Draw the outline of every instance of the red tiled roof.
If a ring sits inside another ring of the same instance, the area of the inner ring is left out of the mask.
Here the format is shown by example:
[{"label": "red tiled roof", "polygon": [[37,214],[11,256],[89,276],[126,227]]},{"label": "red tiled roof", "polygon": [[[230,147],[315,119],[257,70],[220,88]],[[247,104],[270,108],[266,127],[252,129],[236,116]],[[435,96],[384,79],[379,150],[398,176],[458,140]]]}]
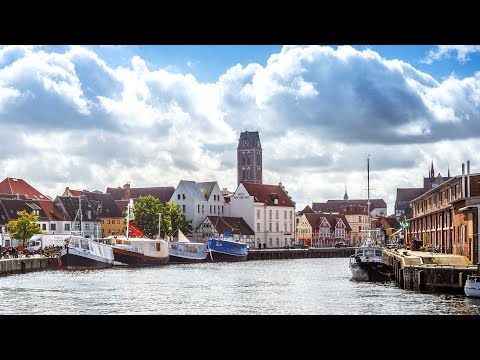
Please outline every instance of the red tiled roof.
[{"label": "red tiled roof", "polygon": [[[242,182],[242,183],[248,192],[250,196],[254,196],[254,202],[261,202],[267,204],[265,205],[274,206],[272,205],[295,207],[292,201],[285,192],[279,185],[272,185],[262,184],[247,182]],[[279,199],[278,200],[278,204],[273,203],[275,198]]]},{"label": "red tiled roof", "polygon": [[77,197],[81,195],[82,195],[83,191],[81,190],[74,190],[70,189],[70,191],[72,195],[72,196],[76,196]]},{"label": "red tiled roof", "polygon": [[50,221],[58,221],[56,220],[65,221],[69,221],[70,219],[69,217],[65,215],[55,206],[53,201],[51,200],[43,200],[38,202],[40,206],[43,210]]},{"label": "red tiled roof", "polygon": [[253,231],[248,225],[242,217],[236,217],[214,216],[208,216],[209,221],[212,223],[216,230],[219,234],[223,234],[225,232],[232,232],[233,234],[250,235],[254,235]]},{"label": "red tiled roof", "polygon": [[9,194],[14,194],[25,195],[28,199],[37,200],[41,200],[46,199],[53,200],[48,196],[44,195],[30,185],[22,179],[16,178],[5,178],[0,184],[0,193]]}]

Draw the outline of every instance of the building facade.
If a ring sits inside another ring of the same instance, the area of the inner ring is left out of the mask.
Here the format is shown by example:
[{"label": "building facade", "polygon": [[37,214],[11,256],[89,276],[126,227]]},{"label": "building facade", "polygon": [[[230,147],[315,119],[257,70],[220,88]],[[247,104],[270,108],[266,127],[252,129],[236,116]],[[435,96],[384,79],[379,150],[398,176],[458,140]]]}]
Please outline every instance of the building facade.
[{"label": "building facade", "polygon": [[262,150],[258,131],[253,132],[245,131],[240,134],[237,150],[237,185],[244,181],[262,184]]},{"label": "building facade", "polygon": [[295,204],[288,195],[281,183],[278,185],[271,185],[246,182],[239,184],[233,196],[230,200],[230,216],[238,217],[242,217],[255,234],[255,248],[260,244],[265,244],[265,248],[277,248],[294,244],[295,240]]},{"label": "building facade", "polygon": [[301,217],[297,227],[297,237],[299,241],[304,243],[309,246],[316,247],[333,247],[336,242],[343,242],[348,245],[350,242],[350,233],[351,229],[345,216],[340,214],[304,213]]},{"label": "building facade", "polygon": [[254,239],[254,232],[248,225],[243,218],[239,217],[215,216],[207,216],[194,233],[194,240],[200,242],[206,242],[213,237],[221,237],[226,233],[230,233],[234,239],[248,244],[250,248],[253,248],[255,244]]},{"label": "building facade", "polygon": [[440,252],[467,256],[473,263],[477,263],[479,259],[478,254],[478,206],[480,202],[480,174],[470,174],[468,161],[466,176],[463,163],[462,166],[462,175],[455,176],[433,188],[410,202],[413,209],[413,217],[408,220],[410,226],[405,229],[405,241],[407,247],[417,250],[421,248],[434,249]]},{"label": "building facade", "polygon": [[[188,220],[192,220],[192,226],[195,231],[204,220],[206,216],[229,216],[226,212],[225,201],[217,181],[209,182],[200,182],[181,180],[172,195],[170,201],[177,203],[180,207]],[[184,234],[188,237],[192,237],[194,234]]]}]

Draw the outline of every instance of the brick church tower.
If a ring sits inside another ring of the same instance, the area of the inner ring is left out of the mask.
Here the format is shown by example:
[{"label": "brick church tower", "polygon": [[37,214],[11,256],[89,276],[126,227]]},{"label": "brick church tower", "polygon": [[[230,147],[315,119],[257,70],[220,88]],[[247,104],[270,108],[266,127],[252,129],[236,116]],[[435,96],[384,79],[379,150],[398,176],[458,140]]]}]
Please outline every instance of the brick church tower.
[{"label": "brick church tower", "polygon": [[239,143],[237,149],[237,180],[238,184],[243,181],[247,181],[262,184],[262,151],[258,131],[253,132],[245,131],[240,134]]}]

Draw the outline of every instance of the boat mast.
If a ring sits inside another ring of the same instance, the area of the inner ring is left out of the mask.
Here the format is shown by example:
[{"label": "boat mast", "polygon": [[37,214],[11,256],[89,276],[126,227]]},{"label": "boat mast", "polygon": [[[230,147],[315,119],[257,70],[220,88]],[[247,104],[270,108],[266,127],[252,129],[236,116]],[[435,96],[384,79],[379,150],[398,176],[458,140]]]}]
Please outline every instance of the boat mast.
[{"label": "boat mast", "polygon": [[368,155],[367,158],[367,202],[368,222],[368,227],[367,240],[368,244],[366,245],[370,245],[371,239],[371,215],[370,206],[369,187],[369,161],[370,155]]},{"label": "boat mast", "polygon": [[129,229],[130,213],[130,199],[127,204],[127,210],[126,227],[126,237],[128,240],[129,236]]},{"label": "boat mast", "polygon": [[81,195],[82,197],[81,193],[79,196],[79,211],[80,227],[80,236],[84,237],[83,236],[82,223],[82,218],[81,201]]}]

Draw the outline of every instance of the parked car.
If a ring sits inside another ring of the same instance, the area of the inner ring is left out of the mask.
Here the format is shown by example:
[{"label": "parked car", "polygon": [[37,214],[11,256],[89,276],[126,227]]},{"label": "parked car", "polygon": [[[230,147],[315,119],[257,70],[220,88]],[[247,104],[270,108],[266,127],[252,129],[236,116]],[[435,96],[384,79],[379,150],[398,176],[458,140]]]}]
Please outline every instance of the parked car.
[{"label": "parked car", "polygon": [[348,245],[343,242],[338,242],[334,244],[334,247],[337,248],[348,247]]}]

